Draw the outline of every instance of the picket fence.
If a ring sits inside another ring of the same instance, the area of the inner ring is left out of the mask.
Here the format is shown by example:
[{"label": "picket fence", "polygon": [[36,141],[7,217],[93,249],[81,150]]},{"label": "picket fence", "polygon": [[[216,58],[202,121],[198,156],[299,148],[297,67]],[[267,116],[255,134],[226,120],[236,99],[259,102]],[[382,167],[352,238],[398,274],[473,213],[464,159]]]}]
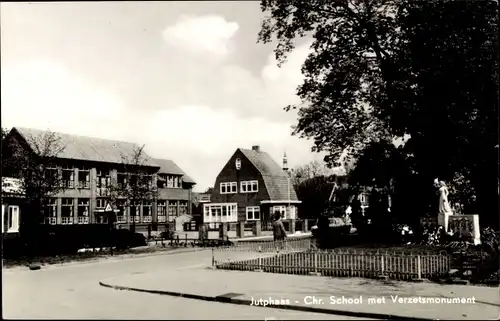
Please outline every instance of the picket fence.
[{"label": "picket fence", "polygon": [[212,249],[212,264],[215,268],[229,270],[252,271],[304,275],[317,275],[341,277],[385,277],[398,280],[424,279],[445,274],[450,270],[451,258],[447,253],[424,253],[387,252],[374,249],[352,250],[333,250],[325,251],[317,249],[311,239],[306,238],[282,242],[255,242],[255,244],[237,244],[232,247]]}]

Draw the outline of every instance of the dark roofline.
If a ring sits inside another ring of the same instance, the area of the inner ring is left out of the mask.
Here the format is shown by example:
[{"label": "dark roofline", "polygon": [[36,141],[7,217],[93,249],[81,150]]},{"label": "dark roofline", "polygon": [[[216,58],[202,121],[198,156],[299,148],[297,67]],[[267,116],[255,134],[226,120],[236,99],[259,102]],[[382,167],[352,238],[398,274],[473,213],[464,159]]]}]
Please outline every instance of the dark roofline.
[{"label": "dark roofline", "polygon": [[[113,140],[107,139],[91,136],[85,136],[60,132],[53,131],[49,130],[44,130],[36,128],[30,128],[17,126],[11,128],[6,136],[6,139],[11,135],[15,134],[22,139],[25,146],[29,148],[31,152],[35,152],[25,136],[17,129],[21,129],[27,131],[33,130],[40,131],[45,133],[49,132],[53,133],[57,135],[64,135],[76,138],[90,139],[94,139],[108,142],[113,143],[119,143],[135,145],[139,147],[142,146],[135,143],[118,140]],[[77,162],[94,163],[117,164],[119,165],[123,162],[112,162],[104,160],[93,160],[73,158],[61,157],[56,157],[56,159],[62,160],[79,161]],[[146,154],[148,156],[150,164],[139,165],[129,164],[125,164],[128,166],[136,166],[145,168],[149,168],[160,169],[160,166],[154,162],[153,158]]]},{"label": "dark roofline", "polygon": [[[182,179],[183,183],[195,185],[197,183],[188,175],[187,175],[185,171],[180,168],[173,160],[167,159],[156,158],[152,158],[152,161],[160,165],[159,174],[176,175],[182,176]],[[168,170],[162,169],[163,165],[170,166],[174,167],[174,170]],[[164,164],[165,162],[169,164]]]},{"label": "dark roofline", "polygon": [[130,144],[134,144],[138,145],[138,144],[126,141],[103,138],[94,136],[86,136],[82,135],[72,134],[61,132],[53,131],[49,129],[30,128],[28,127],[16,126],[11,128],[15,130],[22,136],[22,134],[18,131],[17,130],[17,128],[21,129],[30,130],[36,130],[46,132],[50,132],[55,134],[73,136],[71,137],[80,138],[87,138],[101,140],[109,142],[122,143]]}]

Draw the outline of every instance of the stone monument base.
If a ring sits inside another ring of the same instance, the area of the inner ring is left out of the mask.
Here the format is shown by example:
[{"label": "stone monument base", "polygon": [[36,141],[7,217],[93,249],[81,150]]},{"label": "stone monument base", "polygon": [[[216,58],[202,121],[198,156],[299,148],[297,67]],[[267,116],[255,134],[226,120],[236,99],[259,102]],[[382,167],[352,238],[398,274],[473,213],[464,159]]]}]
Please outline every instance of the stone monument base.
[{"label": "stone monument base", "polygon": [[465,215],[443,215],[444,219],[444,225],[446,233],[468,233],[471,237],[475,245],[481,244],[481,240],[479,220],[479,215],[475,214],[467,214]]},{"label": "stone monument base", "polygon": [[439,212],[437,221],[438,225],[443,226],[443,227],[448,234],[449,217],[454,215],[453,214],[452,212],[449,213],[440,213]]}]

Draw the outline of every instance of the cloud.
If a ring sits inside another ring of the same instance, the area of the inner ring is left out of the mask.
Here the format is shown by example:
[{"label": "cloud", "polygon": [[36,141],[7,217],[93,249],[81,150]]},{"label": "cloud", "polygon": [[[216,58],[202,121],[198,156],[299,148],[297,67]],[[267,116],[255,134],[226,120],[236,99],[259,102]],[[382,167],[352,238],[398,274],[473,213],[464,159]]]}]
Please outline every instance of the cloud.
[{"label": "cloud", "polygon": [[3,80],[1,84],[2,104],[2,125],[34,127],[43,129],[50,128],[55,131],[62,131],[76,134],[87,135],[98,132],[100,136],[113,137],[119,136],[121,132],[113,132],[116,128],[115,123],[123,121],[122,115],[124,108],[122,102],[113,94],[102,89],[94,87],[91,83],[82,78],[76,77],[64,65],[44,60],[32,60],[6,66],[2,65],[1,76]]},{"label": "cloud", "polygon": [[[161,110],[151,115],[149,120],[143,120],[149,128],[142,128],[144,140],[148,142],[147,150],[159,157],[172,158],[194,178],[201,187],[212,186],[219,172],[237,148],[250,148],[254,145],[260,145],[262,150],[267,151],[280,165],[285,149],[290,159],[290,166],[306,163],[311,159],[308,142],[292,136],[289,124],[273,122],[262,118],[241,118],[233,110],[215,110],[205,106],[183,106],[178,108]],[[321,156],[317,155],[316,159],[321,159]]]},{"label": "cloud", "polygon": [[175,25],[167,27],[163,32],[163,38],[167,44],[188,52],[196,54],[204,54],[208,53],[217,56],[226,56],[230,51],[229,43],[231,39],[239,29],[238,23],[226,21],[223,17],[214,15],[201,16],[197,17],[184,15],[179,18]]},{"label": "cloud", "polygon": [[190,60],[179,61],[174,65],[168,67],[169,73],[173,77],[163,82],[165,89],[161,95],[165,98],[158,104],[160,110],[164,106],[197,105],[205,105],[216,110],[233,110],[238,117],[263,117],[270,121],[288,123],[295,123],[297,115],[293,112],[283,112],[285,105],[298,103],[299,99],[296,95],[297,86],[301,84],[303,80],[301,69],[303,62],[309,51],[309,44],[305,44],[296,48],[291,54],[286,64],[278,67],[273,54],[269,54],[264,67],[256,74],[236,64],[213,64]]},{"label": "cloud", "polygon": [[[176,104],[165,102],[162,108],[144,110],[131,108],[118,93],[108,90],[65,65],[48,60],[33,60],[10,64],[2,64],[2,127],[24,126],[82,135],[129,141],[146,145],[147,152],[154,157],[172,159],[197,182],[195,190],[202,191],[213,183],[217,175],[237,147],[248,148],[258,144],[280,164],[285,150],[289,158],[289,166],[294,166],[306,163],[313,159],[322,159],[322,154],[310,154],[311,142],[290,136],[293,114],[283,112],[280,108],[296,99],[294,94],[295,86],[302,81],[300,72],[301,58],[307,51],[307,47],[300,47],[290,57],[289,63],[281,68],[275,68],[272,56],[258,77],[238,66],[202,66],[186,80],[179,80],[179,87],[165,87],[166,95],[177,98]],[[179,77],[186,76],[180,71],[186,66],[179,66],[180,70],[172,71],[172,76]],[[188,86],[195,95],[191,98],[180,90]],[[206,70],[213,72],[207,76]]]}]

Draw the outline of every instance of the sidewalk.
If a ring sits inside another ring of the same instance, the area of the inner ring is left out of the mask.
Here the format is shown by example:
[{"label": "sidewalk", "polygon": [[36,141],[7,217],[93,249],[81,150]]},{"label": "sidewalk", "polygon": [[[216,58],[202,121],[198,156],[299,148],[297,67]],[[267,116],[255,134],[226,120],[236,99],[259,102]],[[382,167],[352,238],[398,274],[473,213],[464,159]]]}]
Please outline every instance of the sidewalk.
[{"label": "sidewalk", "polygon": [[[262,241],[273,240],[273,236],[274,235],[270,234],[269,235],[255,236],[239,238],[230,238],[231,241],[239,242],[252,241]],[[289,239],[311,236],[311,232],[297,232],[294,234],[288,234],[287,237]]]},{"label": "sidewalk", "polygon": [[[250,306],[252,301],[265,300],[289,300],[281,307],[286,309],[378,319],[396,318],[417,319],[473,319],[478,320],[499,319],[500,307],[498,288],[451,285],[442,285],[431,283],[416,283],[380,281],[356,278],[335,278],[250,272],[226,271],[203,269],[137,275],[130,275],[102,280],[101,285],[117,289],[136,290],[203,300],[224,302]],[[457,298],[474,299],[475,303],[433,303],[403,302],[404,298],[428,299]],[[368,301],[372,298],[380,302]],[[336,301],[331,301],[332,295]]]}]

